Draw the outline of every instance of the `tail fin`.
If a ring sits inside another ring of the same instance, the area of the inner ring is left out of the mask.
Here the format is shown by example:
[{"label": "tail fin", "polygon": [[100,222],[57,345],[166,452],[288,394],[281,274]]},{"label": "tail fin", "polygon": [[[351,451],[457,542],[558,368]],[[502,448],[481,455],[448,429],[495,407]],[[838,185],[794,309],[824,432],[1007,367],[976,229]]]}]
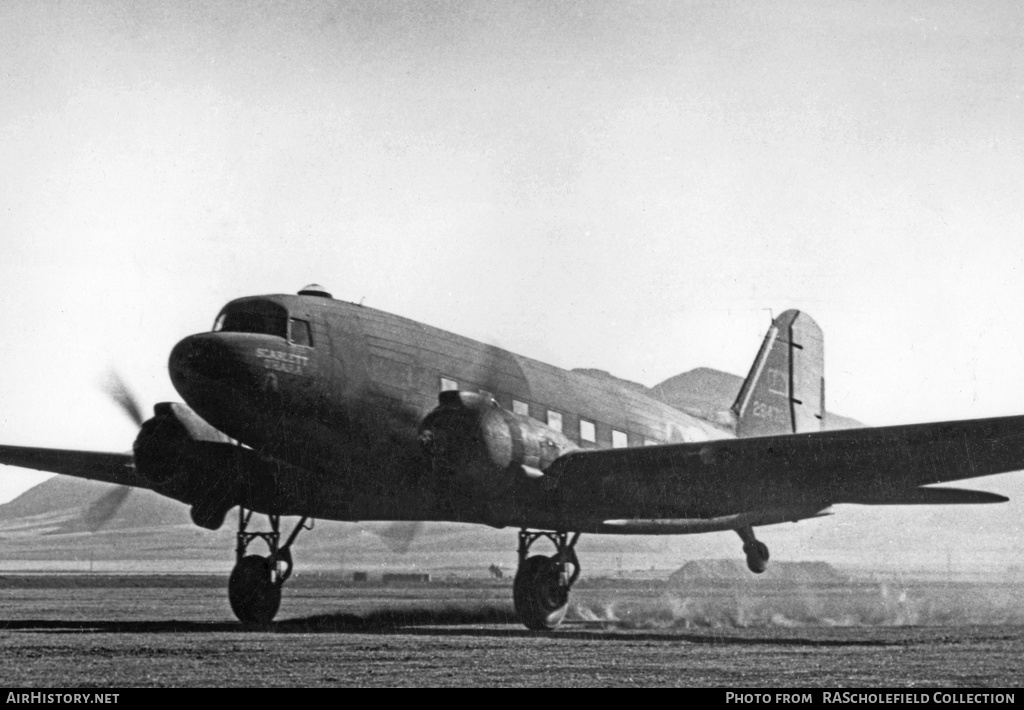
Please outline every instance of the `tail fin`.
[{"label": "tail fin", "polygon": [[797,310],[787,310],[774,320],[761,346],[760,350],[732,408],[737,420],[736,433],[740,438],[821,431],[825,413],[823,366],[823,337],[821,329],[810,316]]}]

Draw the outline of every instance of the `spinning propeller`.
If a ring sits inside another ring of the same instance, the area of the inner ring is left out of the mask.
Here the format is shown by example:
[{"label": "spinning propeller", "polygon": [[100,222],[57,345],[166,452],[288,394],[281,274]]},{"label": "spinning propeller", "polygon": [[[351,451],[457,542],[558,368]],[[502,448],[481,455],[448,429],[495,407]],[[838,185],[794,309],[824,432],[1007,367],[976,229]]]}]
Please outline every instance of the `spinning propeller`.
[{"label": "spinning propeller", "polygon": [[137,427],[141,427],[145,419],[137,399],[117,373],[112,370],[108,374],[106,381],[103,385],[103,390],[121,409]]},{"label": "spinning propeller", "polygon": [[376,536],[385,544],[391,552],[402,555],[406,554],[422,530],[424,524],[423,521],[399,521],[390,524],[383,529],[375,532]]},{"label": "spinning propeller", "polygon": [[[115,516],[129,496],[133,489],[128,486],[117,486],[102,495],[87,508],[82,517],[79,529],[90,532],[98,531]],[[137,399],[117,373],[111,370],[102,386],[103,390],[137,427],[141,427],[145,419],[142,408]]]}]

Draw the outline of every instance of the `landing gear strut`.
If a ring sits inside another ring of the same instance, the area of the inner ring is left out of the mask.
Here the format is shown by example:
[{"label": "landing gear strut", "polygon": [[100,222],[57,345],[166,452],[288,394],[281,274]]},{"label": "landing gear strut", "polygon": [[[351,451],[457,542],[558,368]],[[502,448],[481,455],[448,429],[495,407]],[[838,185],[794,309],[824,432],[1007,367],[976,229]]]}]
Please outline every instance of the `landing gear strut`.
[{"label": "landing gear strut", "polygon": [[747,565],[751,572],[758,574],[765,572],[769,558],[769,551],[766,545],[762,542],[756,539],[752,527],[748,526],[736,530],[743,542],[743,551],[746,556]]},{"label": "landing gear strut", "polygon": [[[561,623],[567,611],[569,591],[580,575],[581,568],[574,548],[581,534],[575,533],[570,540],[567,532],[534,532],[523,529],[519,533],[519,563],[513,586],[513,596],[515,609],[519,618],[529,630],[553,630]],[[530,546],[543,536],[554,544],[557,553],[550,557],[542,555],[528,557]]]},{"label": "landing gear strut", "polygon": [[[250,532],[246,530],[254,511],[240,507],[236,551],[236,562],[229,579],[228,589],[230,605],[237,618],[244,623],[260,626],[268,625],[279,609],[283,584],[291,575],[293,567],[291,547],[301,529],[312,529],[312,523],[307,527],[307,517],[303,517],[289,535],[284,545],[280,547],[280,515],[268,515],[271,531]],[[245,554],[249,544],[258,538],[267,544],[270,554],[265,556]]]}]

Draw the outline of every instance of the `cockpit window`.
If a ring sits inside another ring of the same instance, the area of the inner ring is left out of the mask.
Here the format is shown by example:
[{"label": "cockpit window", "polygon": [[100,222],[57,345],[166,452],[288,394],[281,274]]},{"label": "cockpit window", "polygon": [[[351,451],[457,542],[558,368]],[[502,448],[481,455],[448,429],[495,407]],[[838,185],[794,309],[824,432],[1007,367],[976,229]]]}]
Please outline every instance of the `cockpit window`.
[{"label": "cockpit window", "polygon": [[302,319],[290,318],[290,339],[293,344],[304,346],[312,346],[312,341],[309,322]]},{"label": "cockpit window", "polygon": [[287,338],[288,314],[285,308],[275,303],[264,301],[247,301],[241,303],[229,304],[218,317],[212,329],[216,332],[230,332],[253,333],[277,336],[283,338]]}]

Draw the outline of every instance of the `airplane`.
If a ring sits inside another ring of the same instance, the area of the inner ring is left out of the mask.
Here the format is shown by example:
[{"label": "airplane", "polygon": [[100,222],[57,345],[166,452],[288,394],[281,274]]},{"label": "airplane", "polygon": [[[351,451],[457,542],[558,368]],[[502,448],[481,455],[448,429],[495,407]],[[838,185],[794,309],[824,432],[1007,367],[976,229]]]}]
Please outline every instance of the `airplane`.
[{"label": "airplane", "polygon": [[[314,519],[345,521],[452,521],[518,529],[518,566],[513,582],[513,603],[520,621],[531,630],[552,630],[563,621],[581,566],[575,548],[581,534],[661,535],[735,530],[752,573],[765,572],[770,550],[753,532],[756,527],[829,515],[833,504],[956,504],[1005,502],[1004,495],[930,485],[1024,469],[1024,420],[1022,416],[861,429],[825,430],[823,332],[807,313],[791,309],[774,318],[731,410],[715,413],[683,411],[660,400],[657,393],[596,370],[568,371],[396,315],[335,298],[315,283],[296,293],[236,298],[222,308],[211,331],[187,336],[169,354],[169,378],[185,403],[160,403],[142,424],[130,454],[0,446],[0,463],[150,490],[187,504],[194,524],[218,530],[231,510],[238,507],[235,561],[227,586],[232,612],[246,625],[267,626],[280,608],[283,586],[293,571],[292,545]],[[552,555],[530,553],[542,538],[555,547]],[[288,535],[281,530],[284,516],[299,517]],[[253,528],[254,513],[268,517],[264,528]],[[253,544],[266,545],[267,555],[251,553]]]}]

